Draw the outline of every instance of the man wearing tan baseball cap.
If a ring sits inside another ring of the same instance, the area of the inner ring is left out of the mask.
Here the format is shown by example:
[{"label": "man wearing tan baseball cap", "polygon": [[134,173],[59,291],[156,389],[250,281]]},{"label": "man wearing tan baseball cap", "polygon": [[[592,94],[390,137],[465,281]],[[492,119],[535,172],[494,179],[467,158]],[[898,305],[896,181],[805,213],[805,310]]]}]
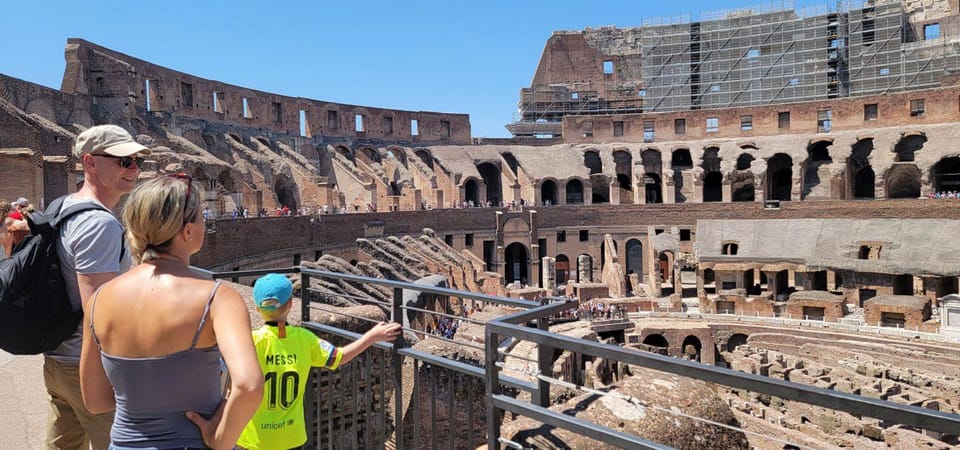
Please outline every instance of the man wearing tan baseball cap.
[{"label": "man wearing tan baseball cap", "polygon": [[[95,291],[104,283],[130,268],[131,264],[128,252],[124,251],[123,228],[116,215],[108,211],[116,207],[121,197],[135,187],[145,155],[150,153],[150,149],[139,143],[124,129],[115,125],[102,125],[89,128],[77,136],[73,154],[83,167],[84,184],[80,190],[63,201],[63,208],[86,202],[97,203],[108,210],[87,210],[69,218],[61,225],[58,254],[68,295],[75,312],[85,307]],[[87,448],[88,442],[94,450],[108,449],[114,413],[92,414],[84,407],[80,386],[79,373],[81,346],[94,345],[91,339],[83,336],[83,322],[76,333],[44,357],[44,379],[50,399],[46,437],[46,448],[69,449]]]}]

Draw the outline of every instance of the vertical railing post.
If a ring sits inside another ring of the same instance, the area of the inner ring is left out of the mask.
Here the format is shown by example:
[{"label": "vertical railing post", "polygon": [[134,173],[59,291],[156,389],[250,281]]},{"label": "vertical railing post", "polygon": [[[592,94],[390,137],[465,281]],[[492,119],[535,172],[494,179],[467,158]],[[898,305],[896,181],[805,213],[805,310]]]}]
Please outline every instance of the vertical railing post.
[{"label": "vertical railing post", "polygon": [[310,322],[310,315],[309,300],[306,296],[309,291],[310,275],[305,273],[300,272],[301,281],[299,294],[301,301],[301,322]]},{"label": "vertical railing post", "polygon": [[[548,377],[552,377],[552,361],[554,349],[542,343],[538,344],[537,361],[538,359],[538,374]],[[549,407],[550,403],[550,383],[542,378],[537,377],[537,391],[536,404],[541,407]],[[549,327],[549,317],[541,317],[537,319],[537,328],[540,330],[548,331]]]},{"label": "vertical railing post", "polygon": [[[308,383],[305,395],[306,414],[305,423],[307,427],[308,441],[306,444],[307,448],[320,448],[319,417],[320,402],[319,389],[319,385],[320,381],[318,373],[318,369],[312,369],[308,376]],[[309,284],[310,276],[300,271],[300,288],[298,294],[301,301],[301,323],[309,322],[310,318],[309,299],[305,296],[309,291]]]},{"label": "vertical railing post", "polygon": [[499,370],[497,364],[499,357],[499,334],[492,332],[488,326],[485,331],[485,346],[486,392],[487,450],[500,450],[499,440],[500,436],[500,414],[498,410],[493,404],[493,395],[500,395],[499,376]]},{"label": "vertical railing post", "polygon": [[[403,430],[403,376],[402,357],[397,350],[406,346],[402,329],[401,332],[393,343],[392,356],[395,399],[395,414],[394,421],[396,441],[396,448],[400,449],[404,449]],[[396,286],[393,290],[393,300],[391,321],[397,323],[403,326],[403,289]]]}]

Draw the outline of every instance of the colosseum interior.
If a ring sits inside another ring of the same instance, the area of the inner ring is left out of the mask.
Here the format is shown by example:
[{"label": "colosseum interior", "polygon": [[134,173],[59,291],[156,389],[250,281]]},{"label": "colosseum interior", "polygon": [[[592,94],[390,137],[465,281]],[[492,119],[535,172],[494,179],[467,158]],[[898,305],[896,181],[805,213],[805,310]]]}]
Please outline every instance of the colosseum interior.
[{"label": "colosseum interior", "polygon": [[[661,354],[763,376],[956,414],[960,405],[960,193],[960,39],[960,9],[956,0],[877,0],[855,7],[809,13],[787,10],[730,12],[700,21],[558,31],[548,38],[531,85],[520,90],[521,120],[507,125],[514,138],[473,138],[468,115],[377,108],[278,95],[176,71],[76,38],[66,42],[66,67],[60,90],[0,75],[0,198],[26,197],[41,205],[76,190],[83,179],[70,152],[75,135],[92,125],[119,124],[154,149],[140,177],[183,171],[204,184],[210,219],[206,245],[193,264],[214,271],[304,267],[531,300],[557,296],[571,298],[583,306],[553,322],[550,332]],[[618,392],[721,423],[738,424],[737,431],[678,420],[654,414],[625,421],[613,401],[586,402],[587,394],[559,390],[551,399],[554,408],[605,423],[620,421],[621,430],[678,448],[955,448],[960,433],[938,433],[565,352],[554,357],[554,373],[565,382]],[[303,299],[366,317],[389,318],[374,302],[390,302],[391,289],[341,280],[316,280]],[[450,340],[433,339],[438,317],[419,313],[406,322],[410,346],[482,367],[484,353],[456,343],[484,343],[483,326],[465,323]],[[542,448],[586,448],[587,438],[516,416],[502,425],[502,436]],[[417,300],[420,308],[485,321],[511,311],[428,294]],[[457,403],[483,422],[483,383],[459,379]],[[508,348],[503,371],[525,378],[537,349],[522,342]],[[364,325],[319,311],[312,320],[359,331]],[[437,417],[441,430],[470,430],[463,417]],[[427,391],[444,400],[446,385],[438,381]],[[484,441],[484,429],[473,427],[476,442]],[[476,391],[471,404],[458,394]]]}]

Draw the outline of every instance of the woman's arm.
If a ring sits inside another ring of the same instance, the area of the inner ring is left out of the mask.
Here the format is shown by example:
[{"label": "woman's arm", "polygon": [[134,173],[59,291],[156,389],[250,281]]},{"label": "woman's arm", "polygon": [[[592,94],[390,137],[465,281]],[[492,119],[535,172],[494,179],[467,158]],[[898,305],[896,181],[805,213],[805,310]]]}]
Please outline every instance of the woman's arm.
[{"label": "woman's arm", "polygon": [[[79,373],[82,398],[86,409],[93,414],[98,414],[115,410],[115,400],[113,387],[108,378],[103,367],[100,352],[93,338],[90,328],[90,324],[93,318],[87,301],[83,301],[84,315],[82,321],[82,343]],[[84,300],[90,297],[83,295],[88,292],[92,283],[101,284],[105,281],[99,279],[91,281],[87,275],[81,275],[77,278],[84,278],[81,283],[81,293]],[[105,275],[99,278],[108,278]]]},{"label": "woman's arm", "polygon": [[228,397],[222,406],[222,410],[209,420],[204,419],[192,411],[186,414],[201,430],[205,443],[215,449],[228,449],[233,448],[243,429],[256,411],[260,403],[263,392],[263,375],[259,365],[252,337],[249,313],[243,300],[237,292],[229,287],[220,286],[210,310],[210,317],[218,346],[229,371],[231,383]]}]

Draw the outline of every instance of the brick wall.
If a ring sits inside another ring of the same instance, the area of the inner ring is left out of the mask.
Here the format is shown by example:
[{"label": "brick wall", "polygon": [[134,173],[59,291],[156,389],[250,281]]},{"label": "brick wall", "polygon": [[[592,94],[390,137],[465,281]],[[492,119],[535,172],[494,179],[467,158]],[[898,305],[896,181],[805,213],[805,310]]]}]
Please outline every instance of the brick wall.
[{"label": "brick wall", "polygon": [[[301,111],[304,111],[308,136],[341,137],[384,140],[393,142],[471,144],[471,129],[468,115],[420,111],[392,110],[278,95],[197,77],[163,67],[78,39],[69,39],[66,51],[67,65],[61,90],[69,94],[87,94],[102,100],[114,111],[126,111],[128,118],[136,108],[146,109],[149,97],[150,110],[213,121],[234,123],[244,127],[267,129],[299,136],[301,131]],[[362,131],[357,130],[357,115],[362,116]],[[417,120],[418,135],[412,135],[412,123]],[[393,127],[385,122],[388,117]]]},{"label": "brick wall", "polygon": [[[746,107],[715,110],[695,110],[679,112],[618,115],[565,116],[563,120],[563,140],[569,143],[644,142],[644,120],[653,120],[655,127],[655,142],[740,137],[745,138],[783,134],[816,134],[821,132],[818,128],[818,111],[831,110],[831,131],[860,130],[885,127],[956,122],[960,117],[960,85],[940,88],[874,96],[786,104],[771,106]],[[920,116],[911,116],[911,99],[924,101],[924,113]],[[877,105],[877,119],[865,120],[865,105]],[[717,132],[706,132],[706,118],[718,118],[719,126]],[[788,112],[790,117],[788,128],[779,128],[778,114],[782,112]],[[685,131],[681,136],[675,133],[675,119],[684,119]],[[741,129],[741,119],[749,115],[752,123],[750,131]],[[623,122],[623,136],[614,136],[614,122]],[[592,134],[585,136],[583,130],[592,126]]]}]

